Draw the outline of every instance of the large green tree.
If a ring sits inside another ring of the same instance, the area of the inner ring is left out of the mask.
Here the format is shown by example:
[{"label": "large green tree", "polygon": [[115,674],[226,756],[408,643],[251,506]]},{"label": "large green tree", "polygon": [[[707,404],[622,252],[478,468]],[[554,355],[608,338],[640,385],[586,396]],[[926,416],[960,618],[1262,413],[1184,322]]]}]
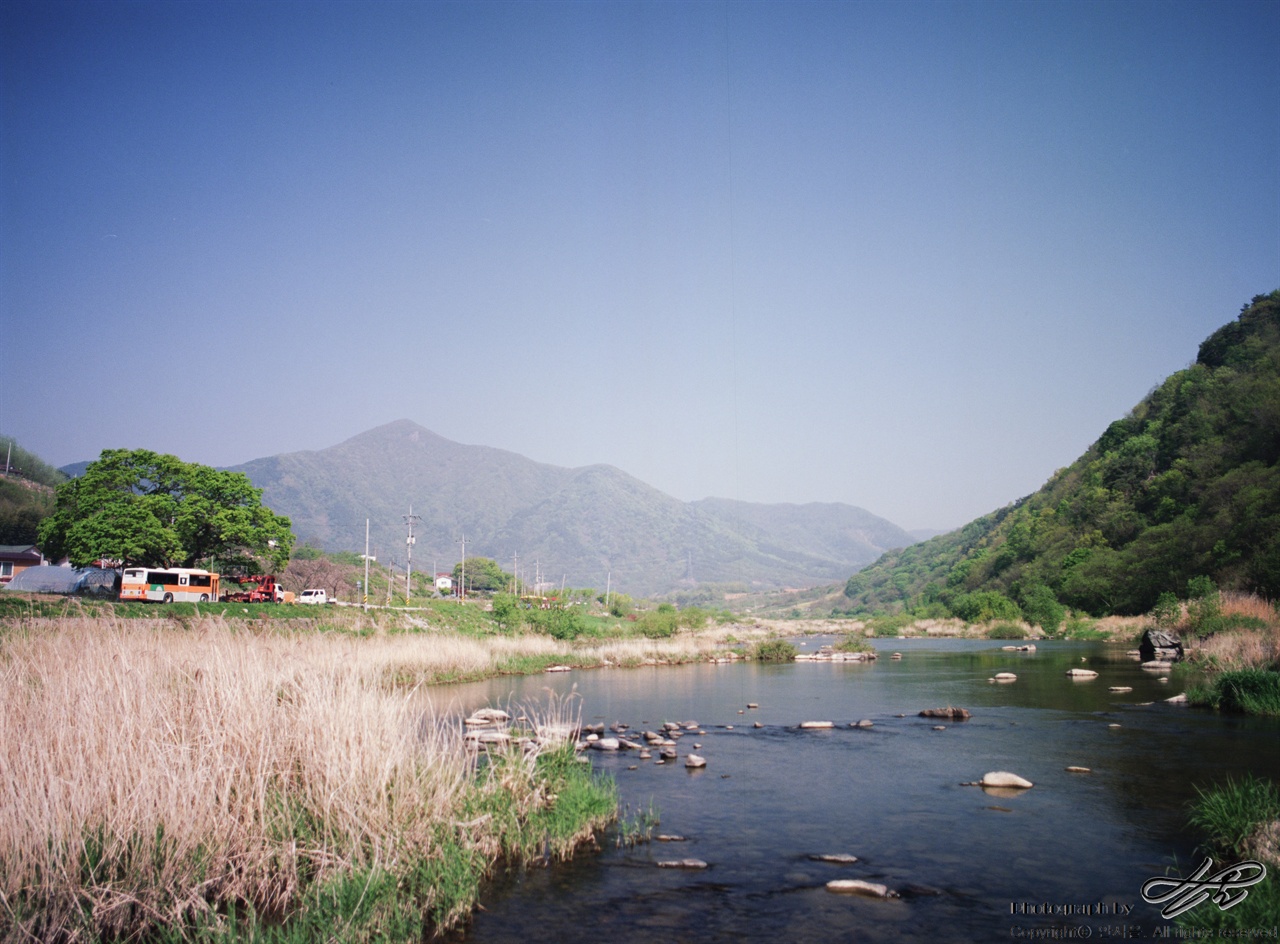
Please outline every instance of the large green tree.
[{"label": "large green tree", "polygon": [[243,473],[226,472],[146,450],[106,450],[80,476],[57,487],[55,512],[41,523],[39,535],[43,553],[54,560],[66,556],[75,566],[85,566],[100,558],[122,560],[126,566],[194,566],[216,562],[224,568],[257,569],[261,564],[279,572],[287,563],[294,540],[289,519],[276,514],[261,504],[261,493]]},{"label": "large green tree", "polygon": [[[513,580],[512,576],[502,571],[497,562],[489,558],[479,557],[470,557],[465,560],[466,591],[495,591],[502,590],[510,586]],[[460,584],[464,565],[460,563],[453,567],[453,578],[456,584]]]}]

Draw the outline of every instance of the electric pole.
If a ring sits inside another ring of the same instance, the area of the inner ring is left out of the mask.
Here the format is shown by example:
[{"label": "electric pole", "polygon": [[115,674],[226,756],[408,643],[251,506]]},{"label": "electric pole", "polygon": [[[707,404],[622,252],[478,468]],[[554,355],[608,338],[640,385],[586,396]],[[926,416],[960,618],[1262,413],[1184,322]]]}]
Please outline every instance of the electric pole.
[{"label": "electric pole", "polygon": [[411,564],[412,548],[416,540],[413,534],[414,524],[422,518],[412,513],[412,507],[410,503],[408,515],[402,516],[408,525],[408,534],[406,542],[407,552],[405,603],[409,606],[411,591]]},{"label": "electric pole", "polygon": [[465,560],[466,562],[465,547],[466,541],[464,533],[460,538],[461,548],[461,578],[459,592],[459,599],[465,602]]}]

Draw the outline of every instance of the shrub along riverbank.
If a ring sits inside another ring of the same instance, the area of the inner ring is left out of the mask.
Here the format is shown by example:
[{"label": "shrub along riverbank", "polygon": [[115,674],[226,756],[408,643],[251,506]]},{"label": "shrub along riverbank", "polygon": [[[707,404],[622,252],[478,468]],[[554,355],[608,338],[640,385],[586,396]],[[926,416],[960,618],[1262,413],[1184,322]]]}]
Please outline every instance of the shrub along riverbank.
[{"label": "shrub along riverbank", "polygon": [[461,639],[443,647],[438,637],[284,630],[210,618],[175,620],[82,619],[9,621],[0,642],[0,885],[6,939],[114,940],[147,937],[192,940],[300,940],[337,935],[344,940],[413,940],[466,919],[484,877],[500,866],[568,855],[615,819],[617,804],[612,782],[594,778],[565,742],[537,738],[570,727],[562,706],[529,710],[524,726],[538,748],[481,756],[467,749],[459,719],[426,711],[399,683],[464,672],[478,658]]}]

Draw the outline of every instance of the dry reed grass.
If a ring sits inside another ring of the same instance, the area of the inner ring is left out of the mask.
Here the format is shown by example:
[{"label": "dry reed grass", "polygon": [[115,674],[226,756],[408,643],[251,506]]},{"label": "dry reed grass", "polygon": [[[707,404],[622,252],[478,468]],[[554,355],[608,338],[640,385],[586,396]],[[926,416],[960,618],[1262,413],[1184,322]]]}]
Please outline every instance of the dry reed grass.
[{"label": "dry reed grass", "polygon": [[1273,626],[1280,624],[1280,615],[1273,604],[1256,594],[1233,591],[1224,591],[1220,593],[1219,603],[1220,613],[1227,617],[1235,616],[1255,619]]},{"label": "dry reed grass", "polygon": [[[422,711],[422,701],[383,684],[396,665],[484,667],[513,653],[553,653],[555,643],[536,638],[477,640],[399,635],[366,640],[334,633],[253,634],[214,618],[193,619],[184,630],[167,621],[74,618],[54,621],[28,620],[0,637],[0,912],[8,940],[137,935],[139,928],[188,924],[230,902],[247,902],[261,915],[283,916],[294,906],[301,886],[344,871],[385,870],[438,855],[443,826],[452,833],[478,772],[454,722]],[[517,771],[526,783],[498,785],[537,805],[532,767],[506,766],[504,778]],[[503,845],[479,824],[469,824],[466,840],[489,853]]]},{"label": "dry reed grass", "polygon": [[1263,629],[1240,629],[1217,633],[1199,641],[1194,651],[1195,660],[1221,669],[1234,670],[1251,668],[1276,670],[1280,665],[1280,625],[1274,623]]}]

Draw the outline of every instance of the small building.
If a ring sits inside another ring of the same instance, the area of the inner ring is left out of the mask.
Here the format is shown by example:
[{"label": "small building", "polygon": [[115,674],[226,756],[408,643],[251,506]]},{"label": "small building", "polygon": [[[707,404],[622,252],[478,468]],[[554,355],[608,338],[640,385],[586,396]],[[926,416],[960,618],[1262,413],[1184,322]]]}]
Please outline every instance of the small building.
[{"label": "small building", "polygon": [[30,567],[38,566],[44,564],[44,557],[35,545],[16,545],[10,546],[0,545],[0,585],[9,583],[13,577]]},{"label": "small building", "polygon": [[435,576],[435,587],[438,592],[446,595],[452,592],[453,584],[451,573],[437,573]]}]

